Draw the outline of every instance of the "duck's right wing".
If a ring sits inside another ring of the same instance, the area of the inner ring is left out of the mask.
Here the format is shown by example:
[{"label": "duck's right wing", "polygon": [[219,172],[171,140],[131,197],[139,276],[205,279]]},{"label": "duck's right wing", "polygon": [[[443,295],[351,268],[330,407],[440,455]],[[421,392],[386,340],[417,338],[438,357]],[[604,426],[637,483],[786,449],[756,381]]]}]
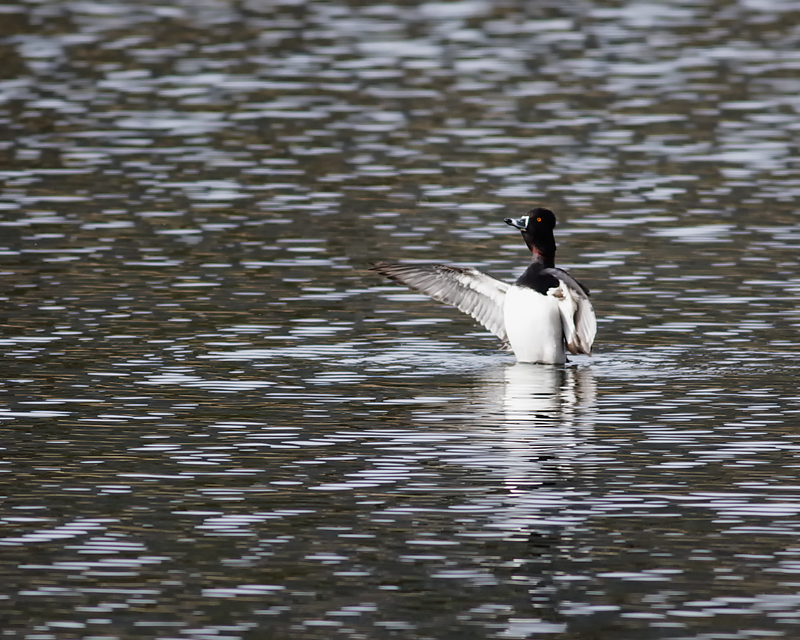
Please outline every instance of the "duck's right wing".
[{"label": "duck's right wing", "polygon": [[408,287],[425,294],[438,301],[451,305],[468,314],[503,341],[507,341],[503,311],[503,304],[509,285],[473,268],[464,268],[439,264],[413,265],[381,263],[371,266],[372,270]]},{"label": "duck's right wing", "polygon": [[596,317],[590,301],[588,289],[566,272],[558,268],[547,268],[542,271],[556,277],[559,281],[559,287],[553,290],[553,294],[558,301],[565,341],[568,349],[572,354],[584,353],[590,356],[596,332]]}]

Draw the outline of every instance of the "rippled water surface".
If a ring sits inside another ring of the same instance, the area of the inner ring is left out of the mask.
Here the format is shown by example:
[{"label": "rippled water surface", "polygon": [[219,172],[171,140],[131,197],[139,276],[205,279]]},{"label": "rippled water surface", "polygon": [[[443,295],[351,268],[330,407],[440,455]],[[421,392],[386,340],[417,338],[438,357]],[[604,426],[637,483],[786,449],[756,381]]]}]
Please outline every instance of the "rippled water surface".
[{"label": "rippled water surface", "polygon": [[[797,386],[800,316],[800,155],[800,2],[786,1],[544,2],[465,0],[393,4],[241,0],[77,2],[32,0],[0,5],[0,494],[0,624],[2,637],[30,639],[493,638],[796,638],[800,632],[800,397]],[[600,325],[594,354],[561,367],[518,364],[467,317],[367,272],[371,260],[446,261],[514,279],[526,263],[525,245],[501,220],[537,205],[556,210],[560,262],[591,288]]]}]

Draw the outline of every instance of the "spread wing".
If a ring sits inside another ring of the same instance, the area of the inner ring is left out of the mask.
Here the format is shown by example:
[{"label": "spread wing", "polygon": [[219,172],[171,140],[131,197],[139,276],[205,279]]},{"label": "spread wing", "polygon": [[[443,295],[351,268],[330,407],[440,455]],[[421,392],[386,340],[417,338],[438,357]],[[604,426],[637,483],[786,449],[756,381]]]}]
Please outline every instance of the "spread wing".
[{"label": "spread wing", "polygon": [[449,304],[468,314],[503,341],[507,340],[503,312],[504,298],[509,285],[473,268],[464,268],[439,264],[411,265],[380,263],[371,267],[371,269],[395,281],[429,296],[437,301]]},{"label": "spread wing", "polygon": [[589,297],[589,290],[563,270],[556,268],[549,268],[542,271],[553,276],[559,280],[559,287],[550,293],[557,298],[565,340],[568,350],[573,354],[583,353],[591,356],[592,345],[596,334],[596,318]]}]

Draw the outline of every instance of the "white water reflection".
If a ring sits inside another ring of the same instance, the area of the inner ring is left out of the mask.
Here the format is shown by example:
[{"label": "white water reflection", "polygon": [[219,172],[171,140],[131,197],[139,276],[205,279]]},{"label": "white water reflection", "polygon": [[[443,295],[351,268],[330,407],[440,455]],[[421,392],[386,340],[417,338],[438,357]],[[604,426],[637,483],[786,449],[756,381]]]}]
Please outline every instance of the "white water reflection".
[{"label": "white water reflection", "polygon": [[[592,366],[575,366],[561,367],[518,363],[501,369],[502,383],[498,385],[497,380],[485,379],[481,394],[470,398],[470,405],[477,408],[475,419],[479,425],[486,419],[490,420],[486,429],[480,429],[470,440],[476,450],[459,461],[473,470],[482,470],[501,479],[505,495],[501,497],[489,495],[474,498],[479,505],[493,504],[492,515],[486,524],[488,529],[498,531],[500,536],[524,537],[541,526],[574,524],[577,520],[573,516],[558,513],[562,497],[557,485],[574,481],[579,474],[591,473],[594,455],[594,424],[596,411],[597,389]],[[499,408],[500,421],[491,418]]]},{"label": "white water reflection", "polygon": [[660,229],[651,234],[657,236],[671,238],[678,242],[697,243],[708,243],[731,242],[730,235],[734,225],[726,224],[709,224],[690,227],[680,227]]}]

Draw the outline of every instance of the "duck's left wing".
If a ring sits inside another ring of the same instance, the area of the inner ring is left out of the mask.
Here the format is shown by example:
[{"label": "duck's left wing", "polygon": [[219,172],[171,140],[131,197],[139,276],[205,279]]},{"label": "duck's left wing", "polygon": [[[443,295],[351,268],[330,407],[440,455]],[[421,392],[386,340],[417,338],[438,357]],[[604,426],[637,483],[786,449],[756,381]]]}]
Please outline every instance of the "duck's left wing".
[{"label": "duck's left wing", "polygon": [[435,300],[451,305],[468,314],[503,341],[507,341],[503,312],[504,298],[509,285],[473,268],[464,268],[439,264],[412,265],[380,263],[371,267],[371,269],[395,281],[429,296]]},{"label": "duck's left wing", "polygon": [[556,268],[549,268],[542,271],[553,276],[559,280],[558,288],[550,292],[557,298],[565,340],[568,350],[573,354],[583,353],[590,355],[596,332],[596,317],[590,301],[588,289],[563,270]]}]

